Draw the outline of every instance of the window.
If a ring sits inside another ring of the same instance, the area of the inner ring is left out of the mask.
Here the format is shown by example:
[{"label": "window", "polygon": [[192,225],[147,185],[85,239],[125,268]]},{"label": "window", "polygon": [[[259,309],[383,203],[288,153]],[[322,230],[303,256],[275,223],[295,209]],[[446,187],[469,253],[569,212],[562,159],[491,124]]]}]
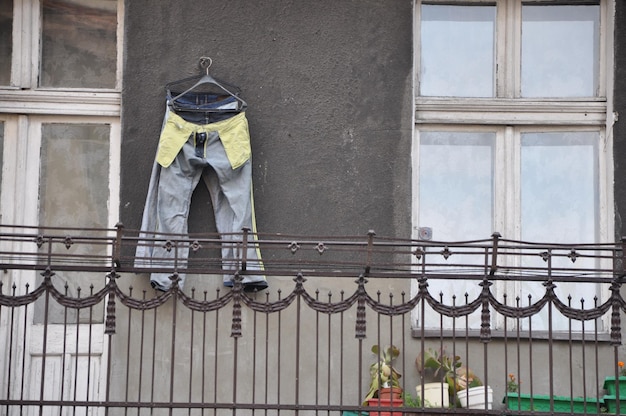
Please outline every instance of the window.
[{"label": "window", "polygon": [[[121,44],[122,0],[13,0],[0,4],[0,124],[3,128],[3,173],[1,193],[7,203],[0,204],[0,212],[5,224],[60,226],[104,227],[116,222],[117,206],[114,202],[119,179],[115,177],[119,140]],[[62,212],[63,204],[73,200],[75,212],[88,209],[91,215],[73,214],[70,220]],[[33,199],[21,201],[28,207],[36,207],[35,211],[13,207],[13,197]],[[97,189],[97,195],[105,200],[95,201],[91,192],[78,192],[78,189]],[[78,175],[84,183],[66,186],[69,180]],[[28,186],[27,198],[11,194]],[[61,162],[69,153],[74,163],[70,166]],[[75,194],[62,196],[67,191]]]},{"label": "window", "polygon": [[[613,118],[610,106],[610,70],[612,63],[612,23],[607,17],[612,15],[613,1],[531,1],[513,0],[435,1],[417,0],[416,5],[416,121],[413,151],[414,237],[422,226],[432,228],[432,239],[438,241],[460,241],[489,238],[497,230],[504,238],[528,241],[574,243],[604,242],[613,240],[611,131]],[[447,304],[455,294],[458,302],[467,291],[473,300],[481,289],[474,284],[461,285],[444,280],[429,282],[431,293],[443,292]],[[497,293],[525,297],[545,293],[542,284],[527,282],[520,286],[498,283],[494,288]],[[591,288],[561,284],[557,290],[559,296],[592,301],[593,296],[601,294],[599,284]],[[477,329],[480,315],[471,318],[469,325]],[[425,318],[426,326],[439,327],[439,323]],[[563,329],[567,322],[556,323]]]},{"label": "window", "polygon": [[[121,83],[123,0],[10,0],[0,2],[0,163],[2,175],[0,181],[0,214],[3,225],[71,227],[110,227],[117,223],[119,200],[120,104]],[[23,356],[11,359],[24,362],[34,380],[26,399],[38,399],[37,374],[43,367],[56,374],[56,386],[62,381],[96,374],[102,377],[95,383],[77,384],[76,389],[90,388],[89,397],[102,398],[106,389],[106,376],[98,370],[106,365],[103,309],[64,316],[56,302],[50,302],[48,320],[46,358],[35,344],[24,345]],[[97,290],[105,284],[105,275],[56,271],[53,282],[61,291],[76,295],[79,287],[84,291]],[[37,287],[41,278],[35,271],[9,271],[3,279],[8,288],[13,284],[22,292],[27,284]],[[36,302],[33,311],[15,319],[28,323],[27,330],[35,340],[42,329],[44,302]],[[79,341],[79,323],[91,322],[90,331],[96,341],[89,349]],[[76,393],[71,386],[53,391],[48,398],[58,400]],[[9,340],[0,340],[0,361],[7,361]],[[69,354],[77,357],[73,366],[62,367],[62,362],[70,362]],[[38,249],[25,244],[19,250]],[[18,248],[2,246],[5,251],[14,251]],[[73,341],[61,348],[64,339]],[[79,246],[66,250],[81,250]],[[32,339],[26,333],[24,339]]]}]

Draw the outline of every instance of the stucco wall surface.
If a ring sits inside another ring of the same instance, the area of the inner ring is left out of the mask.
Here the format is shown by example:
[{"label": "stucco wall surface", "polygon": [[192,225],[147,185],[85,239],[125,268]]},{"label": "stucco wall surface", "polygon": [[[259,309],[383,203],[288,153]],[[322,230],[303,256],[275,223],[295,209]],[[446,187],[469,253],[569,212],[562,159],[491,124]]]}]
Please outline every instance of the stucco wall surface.
[{"label": "stucco wall surface", "polygon": [[[412,2],[408,0],[381,1],[345,0],[295,1],[287,0],[218,2],[202,0],[180,2],[133,0],[126,2],[123,110],[121,220],[128,229],[139,227],[164,109],[164,87],[166,83],[200,73],[198,63],[201,56],[212,57],[211,75],[240,87],[247,103],[253,153],[253,177],[258,231],[307,234],[364,235],[372,228],[380,235],[410,236],[410,140],[412,132]],[[194,194],[190,216],[190,231],[215,231],[208,193],[201,184]]]}]

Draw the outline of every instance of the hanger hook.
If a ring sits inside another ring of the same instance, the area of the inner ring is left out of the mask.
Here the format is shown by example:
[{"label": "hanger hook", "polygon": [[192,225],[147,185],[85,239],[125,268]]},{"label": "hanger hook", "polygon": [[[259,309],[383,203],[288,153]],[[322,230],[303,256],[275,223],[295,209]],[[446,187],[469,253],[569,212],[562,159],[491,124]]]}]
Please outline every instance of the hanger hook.
[{"label": "hanger hook", "polygon": [[200,67],[206,71],[206,75],[209,75],[209,68],[211,67],[212,63],[212,59],[209,57],[201,57],[199,63]]}]

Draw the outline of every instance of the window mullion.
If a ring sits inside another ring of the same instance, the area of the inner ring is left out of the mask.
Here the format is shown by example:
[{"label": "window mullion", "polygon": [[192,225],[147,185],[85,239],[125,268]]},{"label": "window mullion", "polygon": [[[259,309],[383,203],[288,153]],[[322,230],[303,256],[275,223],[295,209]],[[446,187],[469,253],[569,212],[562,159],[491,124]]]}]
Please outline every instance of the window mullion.
[{"label": "window mullion", "polygon": [[521,37],[522,15],[521,1],[515,2],[508,2],[507,14],[508,20],[507,33],[509,37],[507,44],[508,49],[507,60],[511,67],[509,71],[511,75],[511,82],[509,88],[509,93],[508,97],[513,98],[517,98],[521,97]]},{"label": "window mullion", "polygon": [[[25,61],[24,77],[23,81],[28,84],[22,86],[22,88],[34,89],[38,87],[38,83],[40,66],[40,44],[41,44],[40,40],[42,31],[41,24],[41,4],[39,0],[33,0],[32,2],[28,2],[29,25],[30,37],[28,45],[28,52],[27,61]],[[23,25],[27,25],[25,21]]]},{"label": "window mullion", "polygon": [[511,98],[510,92],[512,83],[511,65],[506,62],[510,62],[509,49],[510,38],[509,29],[510,25],[509,18],[510,1],[505,0],[497,3],[497,11],[495,35],[496,73],[496,98]]}]

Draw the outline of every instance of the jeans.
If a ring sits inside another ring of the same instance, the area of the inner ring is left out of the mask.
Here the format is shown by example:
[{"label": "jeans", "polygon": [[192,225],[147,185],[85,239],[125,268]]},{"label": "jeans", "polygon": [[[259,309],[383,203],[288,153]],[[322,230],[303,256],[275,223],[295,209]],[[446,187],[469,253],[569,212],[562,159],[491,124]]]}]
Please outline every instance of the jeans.
[{"label": "jeans", "polygon": [[[232,286],[232,277],[240,267],[241,252],[239,253],[242,229],[256,230],[252,192],[250,142],[245,113],[216,112],[212,113],[179,111],[175,112],[167,106],[156,160],[153,168],[143,215],[140,238],[151,236],[156,232],[156,238],[168,239],[158,233],[186,234],[188,230],[188,216],[192,193],[202,178],[210,193],[217,231],[222,234],[222,246],[221,253],[223,270],[228,271],[223,277],[224,286]],[[169,250],[159,244],[153,245],[139,243],[136,252],[136,265],[146,267],[174,267],[174,256],[178,258],[178,267],[186,267],[189,250],[188,245]],[[251,237],[246,255],[248,260],[247,270],[262,272],[263,268],[259,251]],[[243,282],[245,290],[260,290],[268,287],[265,278],[261,273],[243,275]],[[171,284],[170,273],[151,273],[150,280],[153,287],[160,290],[168,290]],[[179,274],[179,286],[183,287],[185,275]],[[197,122],[212,117],[208,125]],[[220,101],[218,105],[227,105],[232,99]]]}]

